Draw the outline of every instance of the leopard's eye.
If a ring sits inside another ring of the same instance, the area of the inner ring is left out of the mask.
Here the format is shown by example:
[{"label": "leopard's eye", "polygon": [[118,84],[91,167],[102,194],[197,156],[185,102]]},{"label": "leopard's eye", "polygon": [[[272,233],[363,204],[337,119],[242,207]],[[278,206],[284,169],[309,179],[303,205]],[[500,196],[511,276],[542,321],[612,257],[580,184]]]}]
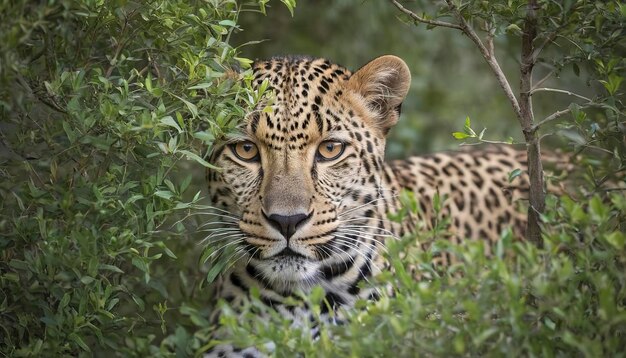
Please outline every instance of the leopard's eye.
[{"label": "leopard's eye", "polygon": [[250,162],[254,161],[258,161],[259,153],[257,146],[253,143],[249,141],[243,141],[230,145],[235,155],[241,160]]},{"label": "leopard's eye", "polygon": [[328,161],[337,159],[341,156],[345,148],[345,144],[337,141],[329,140],[330,141],[325,141],[320,144],[317,151],[317,156],[318,160]]}]

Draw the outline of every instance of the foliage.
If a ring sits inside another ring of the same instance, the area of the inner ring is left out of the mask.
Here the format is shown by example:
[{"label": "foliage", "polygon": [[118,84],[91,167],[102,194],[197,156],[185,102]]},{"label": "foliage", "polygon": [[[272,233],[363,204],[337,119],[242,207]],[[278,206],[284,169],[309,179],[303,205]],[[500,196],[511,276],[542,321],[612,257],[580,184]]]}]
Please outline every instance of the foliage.
[{"label": "foliage", "polygon": [[[272,321],[258,321],[258,312],[266,309],[255,299],[240,315],[228,309],[221,321],[238,344],[262,347],[273,341],[276,345],[275,356],[286,357],[299,353],[319,357],[349,356],[354,357],[385,356],[392,352],[399,357],[412,357],[418,354],[441,356],[520,356],[582,356],[591,357],[620,355],[626,348],[626,235],[626,201],[621,193],[612,193],[604,203],[597,195],[582,202],[552,197],[549,204],[549,216],[545,217],[544,249],[514,238],[508,233],[495,245],[494,256],[487,257],[484,241],[463,242],[459,246],[439,237],[446,226],[445,217],[440,222],[440,227],[417,235],[409,235],[400,241],[390,242],[388,255],[394,272],[389,271],[379,276],[376,284],[394,286],[394,296],[384,295],[378,302],[359,302],[357,310],[346,311],[345,324],[338,326],[315,322],[308,326],[295,328],[275,313],[269,312]],[[457,261],[448,268],[436,270],[430,264],[432,258],[441,255],[448,255]],[[309,297],[308,303],[319,313],[321,295]],[[319,340],[310,338],[314,324],[323,324]],[[416,242],[432,242],[426,251]],[[414,274],[430,279],[416,281]]]},{"label": "foliage", "polygon": [[[187,356],[200,354],[218,342],[209,339],[216,328],[211,322],[210,291],[202,286],[209,268],[200,265],[193,220],[206,218],[197,187],[203,184],[201,176],[192,175],[210,165],[203,159],[215,140],[229,133],[261,94],[249,89],[249,63],[230,44],[242,11],[267,29],[257,12],[265,13],[268,0],[138,1],[0,1],[0,353],[7,356],[85,356],[115,353],[121,356]],[[225,306],[220,329],[241,346],[275,347],[276,356],[291,356],[297,352],[313,356],[377,356],[394,352],[400,356],[428,355],[528,354],[596,356],[618,354],[625,350],[625,240],[626,204],[620,189],[604,195],[598,184],[610,183],[611,174],[624,170],[622,85],[624,60],[615,54],[623,49],[620,35],[589,31],[587,39],[578,44],[585,52],[567,53],[559,63],[550,61],[561,48],[544,52],[544,61],[561,77],[556,82],[569,83],[572,73],[604,91],[601,105],[588,109],[585,102],[568,107],[574,119],[556,127],[581,149],[587,182],[573,198],[552,199],[544,216],[544,249],[504,236],[492,258],[484,256],[484,242],[447,243],[440,231],[417,233],[387,245],[394,272],[381,275],[376,284],[395,286],[394,297],[384,295],[378,302],[360,302],[356,310],[343,312],[344,325],[321,324],[319,339],[311,339],[315,322],[297,328],[270,309],[268,321],[257,319],[267,308],[254,298],[240,313]],[[429,140],[435,126],[448,136],[451,128],[438,121],[453,107],[465,108],[468,87],[430,77],[413,82],[425,99],[411,109],[427,108],[432,121],[409,124],[404,144],[420,139]],[[452,66],[448,46],[437,50],[440,44],[461,44],[463,40],[443,35],[413,48],[403,39],[401,46],[413,50],[412,65],[424,76],[452,72],[430,66]],[[353,11],[352,21],[372,25],[368,48],[392,39],[393,26],[350,2],[335,2],[325,16],[341,22]],[[580,17],[587,30],[601,26],[625,8],[616,2],[584,2],[597,5],[591,17]],[[337,50],[318,45],[316,52],[336,51],[351,55],[359,47],[353,67],[372,57],[359,40]],[[435,270],[427,264],[435,254],[457,256],[458,263],[444,270]],[[515,41],[517,15],[514,11],[511,23],[500,29],[505,48]],[[497,96],[473,97],[471,108],[499,106]],[[317,291],[302,300],[319,313],[321,292]],[[507,13],[507,8],[485,9],[468,14],[477,17]],[[441,100],[452,88],[463,88],[455,100]],[[299,16],[293,0],[284,0],[285,10]],[[593,156],[596,151],[612,153],[605,163]],[[568,39],[582,34],[568,30],[577,23],[567,22]],[[380,2],[368,2],[394,18]],[[426,251],[415,242],[433,241]],[[469,59],[465,63],[469,74],[476,63]],[[415,272],[430,280],[414,281]],[[502,116],[502,109],[493,111],[495,120]],[[552,10],[559,2],[544,2]],[[321,38],[335,36],[326,29]],[[353,41],[354,29],[345,31]],[[416,34],[399,26],[407,36]],[[396,155],[407,151],[398,145]],[[552,15],[545,21],[560,21]]]},{"label": "foliage", "polygon": [[[537,21],[537,36],[534,41],[533,56],[538,67],[535,84],[529,91],[534,100],[548,96],[568,96],[570,103],[565,108],[552,106],[550,115],[535,118],[534,129],[541,130],[544,136],[557,133],[568,140],[568,147],[577,154],[582,153],[581,164],[594,170],[588,170],[587,175],[596,188],[625,169],[626,145],[624,139],[626,107],[624,101],[624,92],[620,87],[626,73],[626,60],[620,54],[626,50],[623,40],[626,6],[617,1],[602,2],[586,1],[568,1],[564,2],[538,1],[536,5]],[[522,38],[526,19],[528,1],[489,2],[471,1],[460,4],[459,10],[475,28],[482,30],[486,39],[492,41],[507,34],[516,38]],[[544,85],[553,76],[560,76],[570,67],[576,81],[594,89],[591,95],[582,95],[572,88],[555,88]],[[493,141],[483,139],[485,128],[478,134],[470,127],[467,119],[463,132],[454,132],[453,137],[462,140],[470,139],[488,143]],[[452,18],[450,7],[441,7],[434,17],[440,19]],[[605,161],[598,160],[598,153],[604,153]]]},{"label": "foliage", "polygon": [[[227,43],[242,7],[233,0],[209,1],[65,1],[31,2],[3,1],[0,6],[0,76],[1,108],[0,205],[0,346],[4,356],[82,355],[113,350],[122,355],[152,355],[159,350],[185,352],[185,332],[181,324],[188,320],[192,300],[206,299],[208,293],[197,294],[201,276],[192,253],[195,244],[185,239],[183,224],[170,225],[194,206],[201,193],[189,192],[192,177],[184,171],[191,166],[210,166],[203,158],[213,141],[234,128],[258,96],[249,89],[249,60],[237,57],[237,50]],[[232,70],[241,66],[241,75]]]}]

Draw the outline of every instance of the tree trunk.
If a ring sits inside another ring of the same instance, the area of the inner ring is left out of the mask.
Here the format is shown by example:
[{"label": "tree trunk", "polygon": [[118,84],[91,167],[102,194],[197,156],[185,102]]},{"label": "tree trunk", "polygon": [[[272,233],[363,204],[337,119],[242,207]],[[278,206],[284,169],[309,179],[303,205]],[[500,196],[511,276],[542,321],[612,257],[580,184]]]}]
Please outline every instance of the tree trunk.
[{"label": "tree trunk", "polygon": [[526,234],[527,239],[537,245],[542,246],[540,222],[540,214],[545,210],[545,196],[543,170],[541,159],[540,144],[537,129],[534,125],[534,119],[531,94],[532,84],[532,73],[535,62],[533,43],[537,34],[537,12],[538,6],[536,0],[529,0],[522,38],[520,93],[520,118],[527,148],[528,164],[528,171],[530,182],[528,220]]}]

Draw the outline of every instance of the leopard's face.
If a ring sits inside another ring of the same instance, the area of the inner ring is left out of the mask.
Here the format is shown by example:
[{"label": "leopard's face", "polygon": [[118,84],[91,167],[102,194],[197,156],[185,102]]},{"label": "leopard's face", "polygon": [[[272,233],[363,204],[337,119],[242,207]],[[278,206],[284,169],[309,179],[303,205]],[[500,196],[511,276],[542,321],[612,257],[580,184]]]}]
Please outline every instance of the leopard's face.
[{"label": "leopard's face", "polygon": [[279,58],[255,64],[255,86],[267,80],[273,92],[269,107],[259,108],[245,118],[241,132],[213,151],[212,162],[222,170],[209,172],[209,188],[213,204],[227,210],[233,221],[229,237],[246,252],[256,275],[270,282],[288,285],[315,284],[329,264],[346,262],[375,249],[377,240],[367,233],[376,227],[372,222],[384,214],[384,209],[375,203],[384,199],[382,186],[385,134],[398,118],[399,106],[408,89],[410,75],[404,62],[393,56],[384,56],[369,63],[354,74],[325,60]]}]

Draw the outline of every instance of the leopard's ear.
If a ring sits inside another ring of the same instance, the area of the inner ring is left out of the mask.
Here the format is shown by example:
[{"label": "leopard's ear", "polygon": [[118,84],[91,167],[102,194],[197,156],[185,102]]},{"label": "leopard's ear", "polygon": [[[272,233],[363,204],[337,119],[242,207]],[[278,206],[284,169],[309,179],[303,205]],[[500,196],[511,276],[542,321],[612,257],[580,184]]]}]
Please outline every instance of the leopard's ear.
[{"label": "leopard's ear", "polygon": [[395,56],[390,55],[386,55],[377,58],[371,61],[362,67],[352,75],[348,81],[348,87],[359,94],[364,98],[367,105],[376,115],[376,119],[379,126],[383,133],[386,134],[392,126],[396,124],[399,118],[400,111],[400,107],[410,87],[411,79],[411,75],[408,67],[403,60]]}]

